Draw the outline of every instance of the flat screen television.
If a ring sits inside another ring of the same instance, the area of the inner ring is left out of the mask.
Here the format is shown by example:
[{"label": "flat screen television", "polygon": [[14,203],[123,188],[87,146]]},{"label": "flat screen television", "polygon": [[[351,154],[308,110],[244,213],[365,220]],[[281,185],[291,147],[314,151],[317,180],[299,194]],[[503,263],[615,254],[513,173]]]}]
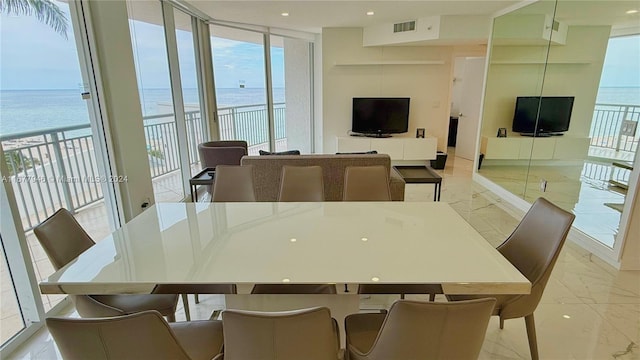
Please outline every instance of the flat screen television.
[{"label": "flat screen television", "polygon": [[358,133],[370,136],[382,137],[397,133],[404,133],[408,131],[409,111],[410,98],[353,98],[352,119],[352,131]]},{"label": "flat screen television", "polygon": [[527,97],[517,97],[513,121],[512,131],[521,133],[526,136],[541,136],[562,135],[563,132],[568,131],[574,101],[574,97],[570,96],[557,96],[549,97],[529,96]]}]

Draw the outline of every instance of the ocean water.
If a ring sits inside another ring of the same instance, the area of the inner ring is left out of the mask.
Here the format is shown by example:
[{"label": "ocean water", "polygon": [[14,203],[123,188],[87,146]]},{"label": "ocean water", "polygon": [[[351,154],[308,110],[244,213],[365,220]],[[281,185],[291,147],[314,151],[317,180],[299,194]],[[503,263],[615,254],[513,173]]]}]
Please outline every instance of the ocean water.
[{"label": "ocean water", "polygon": [[[81,99],[79,90],[0,90],[0,135],[5,135],[58,127],[88,124],[89,119],[85,101]],[[217,90],[218,107],[223,107],[252,104],[262,104],[266,103],[265,89],[251,88],[225,88]],[[640,87],[608,87],[598,89],[597,104],[617,104],[640,105]],[[147,116],[171,112],[171,94],[169,89],[145,89],[141,95],[141,101],[143,105],[143,115]],[[198,99],[196,89],[184,89],[183,94],[186,104],[198,104]],[[285,102],[284,88],[275,88],[274,93],[274,102]]]},{"label": "ocean water", "polygon": [[[88,124],[89,120],[86,102],[81,98],[79,89],[70,90],[0,90],[0,135],[6,135],[52,128]],[[217,99],[219,107],[255,104],[266,104],[265,88],[222,88],[217,90]],[[170,89],[145,89],[140,95],[143,106],[143,116],[172,113]],[[196,89],[184,89],[183,95],[186,106],[198,104],[198,97]],[[284,88],[274,88],[273,95],[276,103],[285,101]]]}]

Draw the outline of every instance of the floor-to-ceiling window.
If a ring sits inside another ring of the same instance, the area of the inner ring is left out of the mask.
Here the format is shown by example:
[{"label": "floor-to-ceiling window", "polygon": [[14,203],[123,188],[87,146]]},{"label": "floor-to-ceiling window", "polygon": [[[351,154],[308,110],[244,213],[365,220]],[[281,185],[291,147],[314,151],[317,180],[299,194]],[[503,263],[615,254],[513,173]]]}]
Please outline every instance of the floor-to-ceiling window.
[{"label": "floor-to-ceiling window", "polygon": [[[210,28],[215,82],[215,90],[217,106],[219,135],[221,140],[247,140],[250,154],[257,155],[259,150],[270,151],[269,134],[269,117],[268,113],[264,47],[264,37],[262,33],[225,27],[211,24]],[[275,103],[284,103],[284,94],[280,91],[274,91],[273,98]]]},{"label": "floor-to-ceiling window", "polygon": [[33,234],[32,229],[61,207],[71,211],[93,239],[99,240],[113,230],[118,221],[115,187],[110,166],[110,162],[99,104],[96,81],[99,72],[94,70],[88,55],[88,44],[84,12],[76,1],[71,3],[52,1],[43,8],[29,2],[25,4],[37,13],[47,13],[42,23],[34,16],[19,12],[4,13],[8,8],[3,7],[2,21],[0,76],[0,140],[2,148],[2,250],[3,262],[0,271],[2,291],[1,311],[2,315],[2,343],[13,337],[39,319],[44,311],[52,309],[63,299],[64,295],[40,295],[35,284],[53,273],[54,269],[44,251]]},{"label": "floor-to-ceiling window", "polygon": [[179,60],[179,71],[182,88],[181,88],[184,107],[184,112],[186,128],[186,136],[188,144],[188,157],[191,171],[191,175],[195,175],[200,170],[199,157],[197,149],[197,145],[207,140],[208,126],[206,119],[203,115],[201,100],[201,93],[199,88],[198,73],[196,57],[196,47],[194,43],[194,35],[193,24],[195,20],[190,15],[178,10],[174,11],[177,52]]},{"label": "floor-to-ceiling window", "polygon": [[197,51],[193,28],[195,17],[174,8],[171,4],[158,1],[137,2],[132,1],[128,3],[132,39],[147,146],[156,201],[180,201],[188,192],[187,179],[200,170],[197,145],[209,138],[207,120],[202,111],[201,96],[198,79]]},{"label": "floor-to-ceiling window", "polygon": [[210,25],[218,116],[219,135],[221,140],[241,139],[248,142],[250,154],[257,154],[260,150],[273,151],[299,150],[303,153],[313,152],[312,137],[312,72],[313,44],[307,40],[270,34],[266,31],[262,32],[237,29],[219,25]]},{"label": "floor-to-ceiling window", "polygon": [[[143,118],[147,152],[153,181],[154,194],[156,202],[180,200],[184,194],[180,176],[181,166],[177,126],[177,122],[173,100],[161,1],[136,2],[130,1],[128,5],[133,49]],[[143,20],[137,19],[144,16]]]}]

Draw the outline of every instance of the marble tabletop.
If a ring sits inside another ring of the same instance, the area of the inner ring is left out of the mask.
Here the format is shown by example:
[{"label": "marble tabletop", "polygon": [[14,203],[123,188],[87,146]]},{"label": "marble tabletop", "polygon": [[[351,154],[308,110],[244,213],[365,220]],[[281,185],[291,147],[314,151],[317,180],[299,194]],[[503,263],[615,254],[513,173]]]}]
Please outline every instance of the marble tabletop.
[{"label": "marble tabletop", "polygon": [[150,293],[157,284],[193,284],[204,283],[237,284],[240,294],[256,283],[332,283],[354,285],[365,283],[393,284],[416,283],[441,284],[446,294],[528,294],[531,283],[445,202],[356,202],[278,203],[259,202],[255,203],[158,203],[86,251],[39,285],[43,294],[93,294]]}]

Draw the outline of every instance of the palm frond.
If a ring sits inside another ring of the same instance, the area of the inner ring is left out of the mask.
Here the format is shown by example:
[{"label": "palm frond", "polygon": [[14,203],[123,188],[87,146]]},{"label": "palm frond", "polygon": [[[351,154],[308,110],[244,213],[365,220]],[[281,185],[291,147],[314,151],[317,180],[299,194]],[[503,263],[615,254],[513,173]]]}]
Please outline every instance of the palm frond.
[{"label": "palm frond", "polygon": [[0,0],[0,12],[9,14],[35,16],[40,21],[46,24],[52,28],[58,33],[66,39],[67,39],[68,23],[66,16],[59,7],[50,0]]}]

